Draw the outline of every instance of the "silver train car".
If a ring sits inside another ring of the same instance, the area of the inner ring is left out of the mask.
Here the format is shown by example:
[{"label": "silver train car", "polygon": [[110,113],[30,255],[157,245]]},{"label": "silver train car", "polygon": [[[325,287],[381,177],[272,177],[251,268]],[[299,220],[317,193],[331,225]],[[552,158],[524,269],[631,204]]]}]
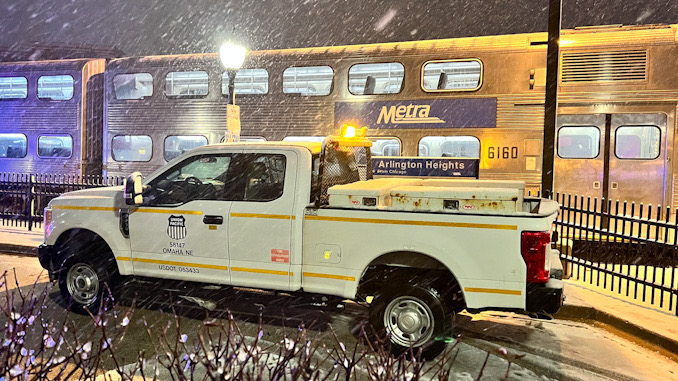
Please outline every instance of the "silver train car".
[{"label": "silver train car", "polygon": [[[526,180],[528,193],[540,190],[544,112],[546,52],[546,32],[410,42],[258,51],[251,52],[235,79],[236,104],[240,105],[243,140],[313,140],[333,132],[346,123],[366,127],[374,142],[373,156],[417,158],[442,157],[479,159],[479,178]],[[678,96],[678,75],[673,64],[678,58],[678,25],[582,27],[561,32],[561,59],[554,177],[555,191],[674,207],[678,205],[675,189],[677,167],[673,164]],[[121,58],[109,61],[105,68],[101,141],[103,174],[124,176],[137,169],[147,174],[185,150],[224,139],[229,81],[215,54]],[[3,122],[2,134],[20,130]],[[27,147],[37,151],[37,136]],[[37,165],[21,171],[41,169]],[[0,158],[0,164],[14,159]]]},{"label": "silver train car", "polygon": [[103,92],[103,75],[105,59],[76,59],[69,60],[5,63],[0,63],[0,172],[44,173],[82,175],[100,175],[102,170],[103,110],[102,96]]}]

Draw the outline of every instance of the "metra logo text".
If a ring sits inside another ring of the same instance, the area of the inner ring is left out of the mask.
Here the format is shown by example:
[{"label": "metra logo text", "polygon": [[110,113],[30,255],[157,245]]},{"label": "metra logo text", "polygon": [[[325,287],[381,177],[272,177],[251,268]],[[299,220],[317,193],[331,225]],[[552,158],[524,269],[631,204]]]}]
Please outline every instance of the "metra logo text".
[{"label": "metra logo text", "polygon": [[430,105],[415,105],[411,104],[407,106],[403,105],[395,106],[383,106],[378,117],[377,124],[386,124],[390,123],[397,124],[418,124],[441,123],[445,123],[445,121],[433,116],[429,116],[430,110]]}]

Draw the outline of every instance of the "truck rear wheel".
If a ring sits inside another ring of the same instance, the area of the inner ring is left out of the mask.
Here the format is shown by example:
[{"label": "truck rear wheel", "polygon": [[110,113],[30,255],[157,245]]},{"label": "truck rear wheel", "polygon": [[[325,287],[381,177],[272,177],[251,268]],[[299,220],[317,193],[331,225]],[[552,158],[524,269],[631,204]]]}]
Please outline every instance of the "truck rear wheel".
[{"label": "truck rear wheel", "polygon": [[119,276],[116,264],[112,257],[100,251],[92,253],[88,258],[81,254],[70,256],[64,263],[58,277],[60,292],[66,303],[70,305],[72,311],[79,313],[84,313],[88,310],[93,313],[97,313],[103,299],[109,296],[109,290],[114,291]]},{"label": "truck rear wheel", "polygon": [[370,323],[375,333],[389,343],[391,352],[395,355],[399,355],[411,348],[416,357],[421,350],[421,357],[425,359],[432,359],[442,352],[446,346],[446,336],[450,335],[451,325],[448,316],[449,309],[441,298],[439,293],[432,287],[409,284],[401,289],[385,290],[375,295],[370,307]]}]

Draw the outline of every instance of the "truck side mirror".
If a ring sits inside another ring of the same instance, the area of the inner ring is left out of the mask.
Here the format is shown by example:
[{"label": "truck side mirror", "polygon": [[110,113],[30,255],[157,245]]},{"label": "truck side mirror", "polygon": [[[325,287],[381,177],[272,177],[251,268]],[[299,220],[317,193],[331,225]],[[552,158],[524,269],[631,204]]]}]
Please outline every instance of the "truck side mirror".
[{"label": "truck side mirror", "polygon": [[143,203],[142,190],[143,192],[142,176],[140,172],[134,172],[126,178],[123,192],[123,196],[127,205],[140,205]]}]

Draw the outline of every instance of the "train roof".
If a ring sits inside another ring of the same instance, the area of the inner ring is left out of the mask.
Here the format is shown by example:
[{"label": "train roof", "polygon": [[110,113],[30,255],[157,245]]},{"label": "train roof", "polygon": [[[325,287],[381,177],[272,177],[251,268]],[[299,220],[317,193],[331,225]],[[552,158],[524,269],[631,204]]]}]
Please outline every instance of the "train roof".
[{"label": "train roof", "polygon": [[[280,60],[315,59],[320,57],[324,59],[334,57],[386,56],[406,54],[430,54],[439,51],[482,52],[505,51],[509,50],[522,51],[529,48],[546,48],[547,32],[517,34],[469,37],[415,41],[316,47],[261,50],[248,52],[245,66],[253,66],[258,60],[276,57]],[[582,27],[561,30],[561,46],[568,49],[580,46],[594,46],[607,47],[641,45],[678,44],[678,24],[659,24],[655,25],[613,25]],[[202,53],[200,54],[184,54],[128,57],[109,60],[108,67],[132,67],[141,64],[148,67],[166,66],[169,60],[184,65],[199,64],[220,65],[220,61],[217,53]]]},{"label": "train roof", "polygon": [[105,59],[67,59],[65,60],[56,60],[34,61],[6,62],[0,62],[0,73],[5,72],[28,72],[43,71],[66,70],[82,70],[87,63],[94,61],[105,61]]}]

